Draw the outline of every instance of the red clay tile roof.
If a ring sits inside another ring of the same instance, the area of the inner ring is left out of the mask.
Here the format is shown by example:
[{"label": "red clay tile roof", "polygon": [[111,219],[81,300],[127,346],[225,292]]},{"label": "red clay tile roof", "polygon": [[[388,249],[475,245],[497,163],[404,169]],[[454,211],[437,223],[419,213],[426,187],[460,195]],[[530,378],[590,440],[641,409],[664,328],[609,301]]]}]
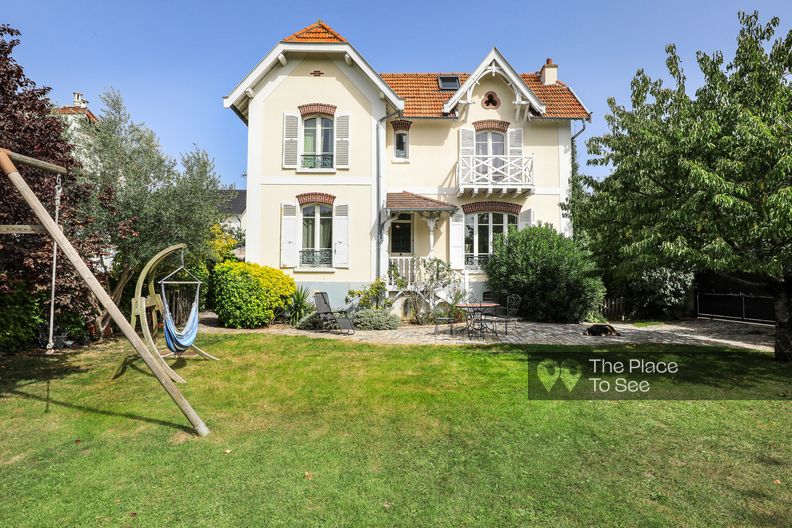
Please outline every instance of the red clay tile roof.
[{"label": "red clay tile roof", "polygon": [[387,193],[386,206],[387,209],[407,211],[429,211],[446,210],[451,211],[456,210],[456,207],[446,202],[405,191],[396,193]]},{"label": "red clay tile roof", "polygon": [[306,27],[283,39],[283,42],[298,42],[321,43],[340,43],[347,42],[346,39],[319,19],[317,22]]},{"label": "red clay tile roof", "polygon": [[587,118],[591,116],[577,97],[565,83],[558,81],[554,84],[549,85],[545,85],[541,82],[540,73],[524,73],[520,75],[527,85],[546,106],[546,110],[545,117],[558,118]]},{"label": "red clay tile roof", "polygon": [[442,109],[444,104],[453,96],[455,90],[439,90],[438,76],[450,76],[459,75],[460,83],[464,83],[469,74],[464,73],[384,73],[380,76],[395,91],[397,95],[405,101],[404,117],[443,117]]},{"label": "red clay tile roof", "polygon": [[67,115],[75,115],[80,114],[85,115],[87,119],[91,122],[97,122],[98,119],[89,109],[80,107],[68,106],[63,107],[55,108],[55,112],[60,114]]},{"label": "red clay tile roof", "polygon": [[[443,106],[452,96],[455,92],[451,90],[440,90],[437,77],[444,76],[459,76],[460,83],[464,83],[470,75],[465,73],[381,73],[381,77],[389,84],[399,97],[405,100],[404,118],[431,117],[444,117]],[[566,85],[560,81],[552,85],[543,85],[538,73],[527,73],[520,76],[546,107],[545,117],[558,118],[588,118],[589,114],[578,99]]]}]

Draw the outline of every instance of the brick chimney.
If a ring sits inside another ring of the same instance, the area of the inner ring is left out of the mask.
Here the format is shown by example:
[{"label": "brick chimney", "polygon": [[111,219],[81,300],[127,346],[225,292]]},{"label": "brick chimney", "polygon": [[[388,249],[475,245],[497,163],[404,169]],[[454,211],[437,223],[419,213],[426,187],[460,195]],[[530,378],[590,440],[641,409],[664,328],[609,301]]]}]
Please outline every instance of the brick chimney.
[{"label": "brick chimney", "polygon": [[558,78],[558,65],[553,63],[552,58],[547,58],[545,65],[542,66],[540,73],[541,80],[544,85],[548,85],[555,84]]}]

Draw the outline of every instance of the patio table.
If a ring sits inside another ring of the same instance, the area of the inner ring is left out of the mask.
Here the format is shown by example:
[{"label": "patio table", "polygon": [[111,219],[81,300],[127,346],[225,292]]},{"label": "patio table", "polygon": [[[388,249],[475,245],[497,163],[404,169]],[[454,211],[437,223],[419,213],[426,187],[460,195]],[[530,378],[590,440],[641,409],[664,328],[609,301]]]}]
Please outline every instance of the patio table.
[{"label": "patio table", "polygon": [[482,336],[488,331],[491,332],[497,336],[497,331],[494,324],[490,325],[484,318],[487,312],[492,312],[501,305],[494,302],[464,302],[456,304],[456,307],[463,309],[467,315],[467,323],[465,329],[467,329],[469,334],[473,333],[477,333]]}]

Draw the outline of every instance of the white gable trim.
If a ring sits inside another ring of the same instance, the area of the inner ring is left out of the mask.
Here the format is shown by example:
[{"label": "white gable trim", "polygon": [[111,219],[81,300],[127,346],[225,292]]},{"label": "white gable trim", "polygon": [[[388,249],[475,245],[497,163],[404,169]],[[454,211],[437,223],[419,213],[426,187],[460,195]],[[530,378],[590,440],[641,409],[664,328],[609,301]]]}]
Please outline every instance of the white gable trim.
[{"label": "white gable trim", "polygon": [[[500,73],[515,91],[515,96],[518,102],[521,96],[541,114],[545,113],[546,107],[538,98],[514,69],[502,55],[497,48],[493,48],[476,69],[445,104],[443,109],[443,113],[450,113],[468,92],[472,90],[482,77],[487,73]],[[497,66],[497,70],[492,67]]]},{"label": "white gable trim", "polygon": [[316,44],[310,43],[287,43],[281,42],[274,47],[238,85],[223,99],[225,108],[238,108],[243,97],[247,97],[245,92],[249,89],[254,89],[259,82],[275,67],[281,65],[280,57],[292,52],[305,53],[338,53],[350,58],[352,65],[357,65],[364,74],[377,88],[383,94],[385,99],[389,102],[398,110],[404,110],[404,102],[393,90],[374,70],[356,50],[348,43],[331,44],[323,43]]}]

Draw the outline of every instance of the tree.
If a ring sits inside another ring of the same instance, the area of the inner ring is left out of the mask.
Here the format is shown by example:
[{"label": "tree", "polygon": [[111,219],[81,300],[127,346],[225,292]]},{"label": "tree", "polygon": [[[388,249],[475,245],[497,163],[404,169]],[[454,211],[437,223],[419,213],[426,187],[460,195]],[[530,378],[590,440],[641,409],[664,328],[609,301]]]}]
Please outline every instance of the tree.
[{"label": "tree", "polygon": [[792,106],[790,75],[792,67],[792,31],[782,38],[774,38],[779,18],[760,25],[758,13],[738,15],[741,23],[734,59],[724,66],[723,53],[697,53],[697,62],[705,80],[693,97],[688,95],[681,63],[673,45],[667,46],[667,66],[674,85],[668,88],[639,69],[632,82],[631,109],[609,100],[610,114],[606,116],[609,132],[588,142],[593,164],[612,166],[612,174],[602,181],[587,179],[594,192],[585,207],[589,235],[609,244],[626,261],[649,268],[667,265],[713,270],[724,273],[753,273],[773,285],[776,322],[775,356],[779,360],[792,361],[792,318],[789,313],[792,296]]},{"label": "tree", "polygon": [[[101,95],[104,106],[98,123],[85,125],[82,136],[86,139],[77,146],[78,157],[83,160],[82,177],[92,190],[83,212],[94,220],[84,230],[84,236],[101,238],[113,250],[112,267],[107,273],[115,279],[114,287],[106,286],[114,301],[118,303],[126,285],[146,262],[164,247],[181,242],[186,243],[194,258],[203,259],[212,256],[212,227],[222,220],[221,206],[225,199],[219,191],[220,183],[211,160],[205,151],[197,149],[181,157],[181,171],[175,161],[163,152],[154,132],[142,124],[133,122],[118,91],[111,90]],[[103,326],[110,323],[106,313],[103,318]]]},{"label": "tree", "polygon": [[[7,25],[0,25],[0,147],[69,168],[76,167],[71,147],[64,137],[64,124],[53,112],[53,107],[48,98],[50,88],[38,86],[26,76],[22,67],[13,58],[13,50],[20,43],[17,30]],[[0,295],[9,295],[22,289],[30,299],[50,290],[52,247],[52,241],[43,235],[0,236]],[[81,255],[86,256],[101,253],[101,240],[88,236],[75,236],[85,228],[86,219],[79,215],[80,205],[87,195],[88,189],[78,183],[71,173],[62,177],[63,192],[60,213],[60,220],[65,232]],[[58,259],[56,312],[59,316],[64,312],[88,314],[99,305],[66,259]],[[7,182],[2,182],[4,192],[0,193],[0,224],[33,224],[37,222],[28,206]],[[30,187],[52,215],[56,175],[27,167],[20,167],[20,171]],[[87,263],[94,268],[92,260]]]}]

